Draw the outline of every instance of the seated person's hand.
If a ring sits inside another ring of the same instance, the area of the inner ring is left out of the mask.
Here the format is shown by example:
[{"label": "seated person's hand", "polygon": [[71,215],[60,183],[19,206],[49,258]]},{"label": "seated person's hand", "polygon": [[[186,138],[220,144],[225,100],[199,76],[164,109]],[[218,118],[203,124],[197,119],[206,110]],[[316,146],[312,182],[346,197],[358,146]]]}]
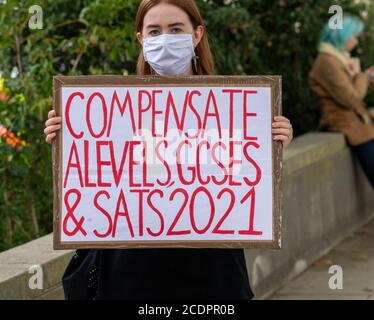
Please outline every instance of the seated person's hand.
[{"label": "seated person's hand", "polygon": [[365,73],[369,76],[370,80],[374,81],[374,65],[370,67],[365,70]]},{"label": "seated person's hand", "polygon": [[351,76],[354,77],[361,72],[361,68],[358,60],[353,58],[352,58],[349,64],[348,65],[348,69]]}]

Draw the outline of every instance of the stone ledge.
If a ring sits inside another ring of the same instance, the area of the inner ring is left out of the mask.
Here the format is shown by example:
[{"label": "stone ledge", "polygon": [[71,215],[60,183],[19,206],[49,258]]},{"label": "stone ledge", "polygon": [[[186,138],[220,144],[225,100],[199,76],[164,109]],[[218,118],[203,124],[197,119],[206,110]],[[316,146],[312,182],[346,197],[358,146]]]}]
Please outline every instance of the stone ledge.
[{"label": "stone ledge", "polygon": [[330,156],[345,148],[346,148],[346,142],[344,136],[338,133],[333,133],[311,132],[313,133],[308,133],[295,138],[292,143],[284,152],[284,175],[288,175],[307,166],[309,166]]},{"label": "stone ledge", "polygon": [[[53,241],[52,234],[39,238],[4,252],[0,253],[0,299],[35,299],[43,296],[48,297],[52,292],[56,297],[56,287],[61,293],[61,276],[69,260],[72,255],[73,251],[57,251],[53,250],[52,245]],[[28,285],[29,280],[33,273],[29,273],[30,267],[38,264],[43,270],[43,289],[30,289]],[[58,297],[63,297],[60,293]]]}]

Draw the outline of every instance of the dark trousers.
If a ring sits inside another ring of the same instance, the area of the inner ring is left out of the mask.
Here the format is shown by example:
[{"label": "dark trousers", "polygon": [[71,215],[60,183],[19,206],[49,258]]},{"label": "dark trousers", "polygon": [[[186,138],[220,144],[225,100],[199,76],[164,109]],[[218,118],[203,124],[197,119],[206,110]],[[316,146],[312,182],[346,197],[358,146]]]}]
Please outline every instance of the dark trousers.
[{"label": "dark trousers", "polygon": [[359,145],[353,146],[352,147],[354,153],[357,157],[362,168],[365,173],[371,184],[373,189],[374,189],[374,140],[370,140],[370,141]]}]

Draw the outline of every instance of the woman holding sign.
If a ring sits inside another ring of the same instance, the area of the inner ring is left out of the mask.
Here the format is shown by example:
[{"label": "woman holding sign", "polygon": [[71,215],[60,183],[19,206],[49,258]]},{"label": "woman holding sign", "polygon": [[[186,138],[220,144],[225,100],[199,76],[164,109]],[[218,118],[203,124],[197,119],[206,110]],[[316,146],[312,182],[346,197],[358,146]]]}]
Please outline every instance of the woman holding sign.
[{"label": "woman holding sign", "polygon": [[[201,299],[251,299],[253,295],[249,283],[243,249],[173,249],[147,249],[77,250],[62,278],[66,299],[186,299],[190,298]],[[143,0],[139,7],[136,19],[137,37],[142,48],[138,61],[137,70],[138,75],[212,75],[214,71],[213,60],[203,22],[194,0]],[[292,141],[292,126],[287,118],[280,116],[274,118],[273,129],[273,139],[281,142],[285,148]],[[53,110],[49,112],[45,130],[46,140],[50,144],[61,127],[61,119]]]}]

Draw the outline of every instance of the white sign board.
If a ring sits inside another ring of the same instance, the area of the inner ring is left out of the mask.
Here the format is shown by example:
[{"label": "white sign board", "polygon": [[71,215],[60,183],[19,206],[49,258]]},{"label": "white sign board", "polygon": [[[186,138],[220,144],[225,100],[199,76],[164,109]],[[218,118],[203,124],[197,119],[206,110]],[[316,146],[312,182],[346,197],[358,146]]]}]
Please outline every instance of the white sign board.
[{"label": "white sign board", "polygon": [[278,184],[280,177],[280,145],[272,139],[271,128],[272,118],[280,112],[280,79],[276,77],[241,77],[165,78],[105,77],[55,77],[55,103],[57,114],[62,116],[62,127],[55,146],[55,206],[55,248],[166,247],[280,247],[280,212]]}]

